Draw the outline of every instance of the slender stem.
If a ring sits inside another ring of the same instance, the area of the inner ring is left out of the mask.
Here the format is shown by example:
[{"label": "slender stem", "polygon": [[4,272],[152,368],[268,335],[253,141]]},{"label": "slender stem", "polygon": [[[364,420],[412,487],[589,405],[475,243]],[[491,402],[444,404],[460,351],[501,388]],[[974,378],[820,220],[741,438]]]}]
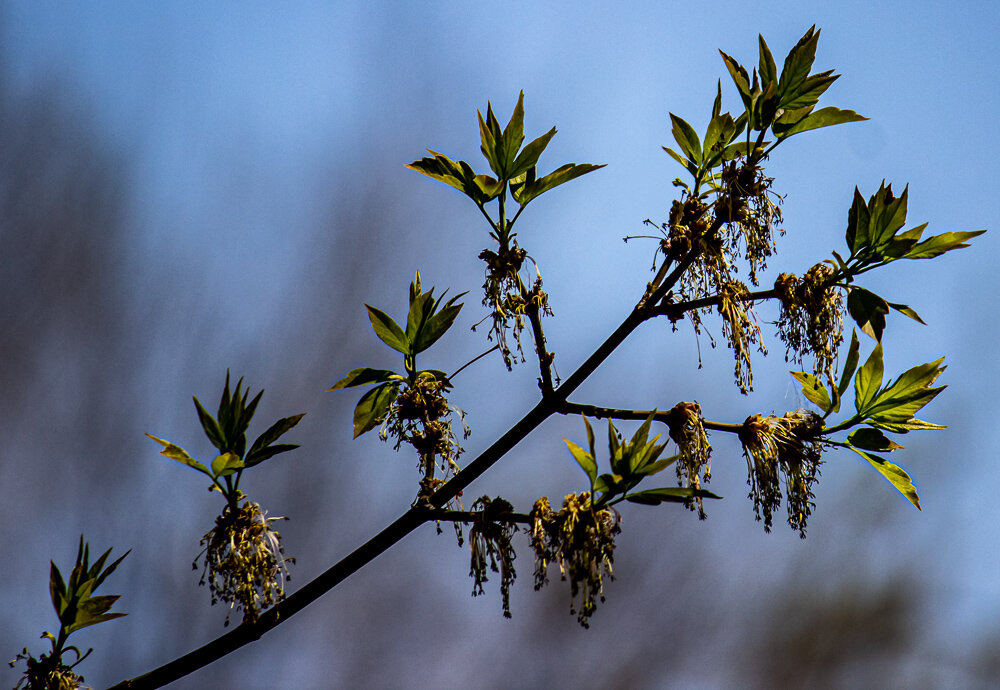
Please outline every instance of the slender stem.
[{"label": "slender stem", "polygon": [[[428,520],[470,523],[475,521],[483,515],[483,511],[465,511],[438,509],[428,509],[426,512]],[[522,524],[532,524],[532,519],[529,515],[520,513],[505,513],[493,517],[493,521]]]},{"label": "slender stem", "polygon": [[[659,411],[622,409],[575,403],[567,401],[560,405],[558,412],[562,414],[580,414],[600,419],[607,418],[626,420],[646,420],[652,413],[654,421],[670,424],[672,410]],[[732,433],[739,433],[743,426],[742,424],[727,423],[704,420],[702,425],[707,429]]]},{"label": "slender stem", "polygon": [[482,353],[463,365],[447,378],[450,380],[457,376],[460,372],[474,363],[480,359],[499,349],[501,345],[497,344],[488,350]]},{"label": "slender stem", "polygon": [[[723,297],[719,294],[685,302],[661,304],[651,310],[654,315],[663,315],[673,318],[678,318],[687,312],[720,304]],[[778,298],[780,293],[775,289],[770,289],[750,293],[738,298],[738,301],[749,302]]]}]

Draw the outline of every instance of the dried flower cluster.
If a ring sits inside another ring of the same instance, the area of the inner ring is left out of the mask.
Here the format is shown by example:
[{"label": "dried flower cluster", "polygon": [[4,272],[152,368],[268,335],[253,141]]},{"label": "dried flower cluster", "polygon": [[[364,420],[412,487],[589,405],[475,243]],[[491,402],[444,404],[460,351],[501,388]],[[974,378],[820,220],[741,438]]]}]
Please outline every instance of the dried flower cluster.
[{"label": "dried flower cluster", "polygon": [[775,287],[781,302],[781,312],[777,324],[779,337],[787,344],[786,360],[791,358],[801,362],[803,356],[810,353],[814,354],[814,373],[831,375],[835,369],[836,355],[842,340],[844,305],[840,290],[833,286],[834,269],[826,263],[819,263],[809,269],[801,280],[792,274],[781,273],[775,281]]},{"label": "dried flower cluster", "polygon": [[[566,496],[561,511],[553,512],[546,496],[536,500],[530,515],[532,521],[531,544],[535,554],[535,590],[539,589],[548,582],[547,571],[550,563],[558,562],[562,581],[568,579],[571,584],[571,613],[577,614],[577,620],[584,627],[589,627],[589,619],[596,609],[597,598],[604,602],[603,584],[605,576],[613,580],[614,537],[620,532],[620,517],[612,508],[594,509],[589,491],[578,494],[571,493]],[[581,600],[578,608],[575,603],[578,594]]]},{"label": "dried flower cluster", "polygon": [[[712,449],[705,430],[701,406],[696,402],[680,402],[671,410],[668,423],[670,436],[677,445],[680,453],[680,461],[676,463],[678,485],[702,489],[702,482],[707,483],[711,480],[711,467],[710,462]],[[687,504],[693,511],[696,507],[701,520],[706,518],[702,498],[698,497]]]},{"label": "dried flower cluster", "polygon": [[464,413],[459,409],[451,406],[444,394],[451,388],[447,381],[429,372],[422,372],[412,385],[406,387],[392,403],[380,430],[380,436],[384,440],[391,436],[396,439],[395,450],[404,444],[410,445],[419,453],[421,469],[425,472],[424,480],[433,480],[438,461],[445,476],[459,472],[457,461],[463,450],[454,433],[452,414],[457,415],[461,421],[465,439],[469,434],[469,428],[464,422]]},{"label": "dried flower cluster", "polygon": [[726,283],[719,288],[719,300],[718,310],[723,320],[723,334],[734,354],[735,366],[734,374],[736,382],[742,393],[746,394],[753,389],[753,375],[750,354],[751,346],[756,345],[760,352],[766,354],[766,350],[762,341],[762,334],[752,309],[752,301],[748,299],[749,292],[745,285],[735,280]]},{"label": "dried flower cluster", "polygon": [[513,562],[517,556],[510,540],[518,530],[514,522],[504,522],[500,520],[502,516],[513,512],[513,506],[507,501],[499,497],[492,500],[487,496],[482,496],[473,503],[472,510],[480,512],[470,530],[469,539],[471,554],[470,576],[474,578],[473,597],[485,593],[482,584],[488,580],[487,569],[500,574],[503,615],[507,618],[511,618],[509,595],[510,587],[516,578],[516,573]]},{"label": "dried flower cluster", "polygon": [[[478,257],[487,263],[483,305],[492,311],[487,317],[493,320],[488,336],[491,341],[495,336],[508,371],[516,360],[525,361],[521,337],[529,312],[550,316],[552,312],[548,304],[547,294],[542,290],[542,280],[536,264],[535,269],[536,277],[529,291],[519,275],[525,259],[530,259],[525,250],[517,246],[516,240],[511,248],[501,248],[499,252],[484,249]],[[513,332],[516,354],[512,351],[507,339],[508,328]]]},{"label": "dried flower cluster", "polygon": [[[296,561],[293,557],[285,558],[280,535],[270,524],[286,517],[268,517],[258,504],[244,498],[242,505],[235,507],[227,504],[216,520],[216,526],[202,538],[201,543],[205,548],[198,557],[204,556],[204,566],[200,585],[208,583],[213,605],[220,600],[244,611],[244,622],[255,622],[258,612],[284,598],[284,582],[290,579],[287,565]],[[192,568],[198,569],[197,557]],[[226,626],[230,622],[227,613]]]},{"label": "dried flower cluster", "polygon": [[788,524],[805,538],[807,520],[814,505],[812,487],[818,478],[821,461],[822,444],[815,439],[823,425],[820,417],[809,410],[796,410],[779,417],[757,414],[747,417],[739,434],[748,466],[749,497],[753,500],[757,520],[763,519],[766,532],[771,530],[773,512],[780,507],[782,496],[781,478],[783,474]]},{"label": "dried flower cluster", "polygon": [[772,255],[775,247],[774,236],[775,229],[784,234],[783,230],[777,227],[782,221],[781,209],[771,198],[782,199],[769,190],[774,179],[766,176],[759,165],[733,161],[724,165],[718,190],[717,213],[727,226],[726,243],[729,256],[734,257],[741,255],[740,244],[744,247],[742,254],[749,264],[749,276],[751,284],[758,285],[758,271],[766,267],[766,259]]},{"label": "dried flower cluster", "polygon": [[[88,690],[88,686],[83,685],[84,677],[74,672],[71,665],[63,664],[60,656],[54,652],[50,654],[43,654],[37,659],[30,654],[27,647],[8,664],[12,669],[17,662],[22,660],[26,662],[26,669],[13,690],[19,690],[23,687],[27,690],[43,689],[48,690],[76,690],[80,688]],[[76,663],[83,660],[84,654]],[[74,646],[68,649],[76,650]]]}]

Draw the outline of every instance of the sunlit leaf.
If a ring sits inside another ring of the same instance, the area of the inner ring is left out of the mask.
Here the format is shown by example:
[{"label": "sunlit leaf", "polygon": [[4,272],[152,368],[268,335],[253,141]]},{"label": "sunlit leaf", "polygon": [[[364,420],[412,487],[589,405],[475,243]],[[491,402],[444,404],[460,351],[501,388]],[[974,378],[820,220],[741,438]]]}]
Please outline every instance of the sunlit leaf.
[{"label": "sunlit leaf", "polygon": [[168,441],[156,437],[146,433],[146,436],[157,442],[165,448],[159,453],[168,458],[175,460],[195,469],[211,477],[213,476],[206,466],[195,459],[182,448]]},{"label": "sunlit leaf", "polygon": [[693,487],[665,487],[641,491],[627,495],[626,500],[635,503],[647,505],[656,505],[667,502],[672,503],[687,503],[695,498],[721,499],[722,497],[706,490]]},{"label": "sunlit leaf", "polygon": [[775,131],[776,135],[782,139],[786,139],[791,136],[806,131],[846,123],[864,121],[868,119],[852,110],[844,110],[832,107],[826,107],[813,112],[790,127],[779,132]]},{"label": "sunlit leaf", "polygon": [[853,446],[864,450],[880,452],[889,452],[904,447],[890,439],[877,429],[869,427],[862,427],[851,432],[847,438],[847,442]]},{"label": "sunlit leaf", "polygon": [[570,451],[573,457],[587,475],[590,481],[592,487],[597,480],[597,463],[595,457],[574,443],[565,438],[563,439]]},{"label": "sunlit leaf", "polygon": [[692,126],[677,115],[670,113],[669,115],[672,122],[672,134],[686,156],[691,160],[697,163],[702,160],[702,152],[700,139]]},{"label": "sunlit leaf", "polygon": [[801,384],[803,393],[808,400],[814,404],[824,413],[828,412],[833,406],[829,393],[826,387],[819,378],[812,374],[804,372],[790,372],[793,377]]},{"label": "sunlit leaf", "polygon": [[387,370],[375,369],[367,367],[360,367],[350,371],[347,375],[332,386],[327,392],[358,386],[385,382],[393,378],[400,378],[400,376],[394,372]]},{"label": "sunlit leaf", "polygon": [[889,304],[882,298],[867,290],[856,286],[851,286],[848,293],[847,308],[850,315],[855,320],[862,331],[876,340],[880,342],[886,323],[886,315],[889,311]]},{"label": "sunlit leaf", "polygon": [[877,343],[865,364],[858,370],[855,380],[855,400],[856,408],[859,413],[864,414],[871,402],[875,397],[882,383],[883,373],[883,356],[881,343]]},{"label": "sunlit leaf", "polygon": [[878,456],[864,450],[852,447],[853,450],[864,458],[878,471],[920,511],[919,497],[910,477],[902,468]]},{"label": "sunlit leaf", "polygon": [[231,475],[242,469],[244,464],[240,457],[233,453],[229,452],[218,455],[212,462],[211,467],[214,477],[223,477]]},{"label": "sunlit leaf", "polygon": [[379,425],[384,419],[393,401],[397,398],[400,384],[389,382],[380,385],[366,392],[359,401],[354,412],[354,439]]},{"label": "sunlit leaf", "polygon": [[934,236],[916,245],[902,257],[909,259],[923,259],[932,258],[954,249],[964,248],[970,246],[964,242],[986,232],[986,230],[976,230],[978,231],[949,232]]},{"label": "sunlit leaf", "polygon": [[374,307],[366,305],[372,327],[376,334],[386,345],[403,354],[411,354],[409,341],[403,329],[389,316],[384,312]]}]

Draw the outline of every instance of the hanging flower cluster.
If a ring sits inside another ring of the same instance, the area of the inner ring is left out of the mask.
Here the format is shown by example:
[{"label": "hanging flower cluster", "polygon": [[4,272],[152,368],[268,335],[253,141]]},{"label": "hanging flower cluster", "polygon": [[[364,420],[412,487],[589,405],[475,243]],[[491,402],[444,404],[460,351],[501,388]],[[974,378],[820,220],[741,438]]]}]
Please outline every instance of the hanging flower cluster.
[{"label": "hanging flower cluster", "polygon": [[835,368],[836,356],[842,341],[844,303],[840,290],[833,286],[834,269],[826,263],[819,263],[808,270],[801,280],[793,274],[783,273],[778,276],[774,286],[781,302],[781,311],[777,324],[779,337],[787,344],[786,358],[801,362],[804,355],[812,353],[814,357],[814,373],[831,375]]},{"label": "hanging flower cluster", "polygon": [[[552,511],[548,500],[545,496],[536,501],[530,514],[532,522],[531,544],[535,554],[535,590],[539,589],[548,582],[547,571],[550,563],[555,562],[559,564],[561,579],[571,582],[571,611],[583,627],[589,627],[589,620],[596,609],[597,599],[605,600],[603,589],[605,576],[613,580],[614,537],[620,533],[620,516],[612,508],[596,509],[592,505],[590,492],[569,493],[564,500],[562,509],[557,512]],[[575,603],[579,595],[580,605]]]}]

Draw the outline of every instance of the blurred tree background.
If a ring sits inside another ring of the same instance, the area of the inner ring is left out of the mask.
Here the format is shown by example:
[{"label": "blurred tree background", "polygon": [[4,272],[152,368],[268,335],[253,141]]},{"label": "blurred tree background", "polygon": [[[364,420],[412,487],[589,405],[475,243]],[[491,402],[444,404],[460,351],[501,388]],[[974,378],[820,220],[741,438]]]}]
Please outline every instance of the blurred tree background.
[{"label": "blurred tree background", "polygon": [[[352,397],[322,393],[373,349],[363,301],[396,313],[416,268],[428,286],[476,292],[483,278],[476,256],[486,244],[476,213],[402,167],[429,146],[463,158],[478,156],[474,113],[491,98],[504,120],[520,88],[526,91],[529,138],[556,123],[560,131],[542,160],[605,162],[609,167],[546,197],[519,226],[545,277],[556,318],[547,326],[559,371],[566,375],[617,325],[648,281],[648,248],[619,240],[666,216],[678,171],[659,147],[669,143],[668,109],[697,122],[724,68],[715,48],[753,60],[758,30],[782,52],[813,22],[824,29],[816,67],[841,71],[836,100],[872,118],[787,145],[771,165],[789,229],[770,271],[801,271],[840,246],[853,186],[870,195],[881,179],[910,186],[910,221],[929,221],[931,232],[1000,227],[996,175],[987,143],[998,99],[989,70],[1000,11],[977,4],[849,3],[832,10],[802,4],[776,18],[757,4],[682,10],[648,2],[613,14],[600,3],[512,4],[501,10],[471,10],[462,3],[298,5],[279,13],[251,3],[140,5],[13,2],[3,5],[0,77],[0,515],[8,526],[0,538],[8,563],[0,646],[11,657],[55,624],[47,594],[48,562],[70,563],[81,531],[96,549],[134,550],[106,586],[129,617],[79,633],[78,644],[96,651],[79,669],[96,688],[142,673],[221,634],[224,612],[211,606],[190,565],[220,505],[201,478],[158,456],[143,432],[204,443],[189,396],[214,399],[228,369],[266,392],[259,417],[309,412],[290,440],[303,446],[248,478],[248,490],[269,512],[292,518],[280,528],[294,565],[292,588],[314,576],[401,513],[413,498],[417,475],[411,459],[370,437],[351,442]],[[560,582],[533,593],[526,534],[512,600],[513,620],[502,619],[496,581],[472,600],[467,551],[425,527],[264,639],[177,683],[175,687],[656,687],[994,687],[1000,680],[995,499],[997,403],[986,382],[996,381],[993,240],[987,234],[967,250],[931,264],[894,269],[878,292],[913,305],[931,326],[889,321],[886,356],[898,369],[946,354],[948,388],[927,414],[950,430],[911,437],[900,461],[917,481],[925,511],[918,513],[875,473],[844,453],[828,453],[807,541],[782,528],[767,536],[752,518],[739,446],[718,438],[712,489],[724,496],[702,523],[685,510],[626,508],[613,582],[588,631],[578,628]],[[749,413],[802,407],[777,345],[747,400],[730,384],[731,354],[701,341],[702,371],[692,333],[654,324],[643,329],[590,380],[579,398],[649,408],[697,398],[712,418],[739,421]],[[526,510],[535,497],[582,489],[582,477],[560,440],[583,435],[577,420],[553,418],[466,494],[501,493]],[[538,395],[531,365],[507,374],[497,356],[462,374],[452,400],[469,412],[471,458],[525,411]],[[429,365],[450,370],[483,350],[482,337],[463,333],[482,316],[473,297]]]}]

